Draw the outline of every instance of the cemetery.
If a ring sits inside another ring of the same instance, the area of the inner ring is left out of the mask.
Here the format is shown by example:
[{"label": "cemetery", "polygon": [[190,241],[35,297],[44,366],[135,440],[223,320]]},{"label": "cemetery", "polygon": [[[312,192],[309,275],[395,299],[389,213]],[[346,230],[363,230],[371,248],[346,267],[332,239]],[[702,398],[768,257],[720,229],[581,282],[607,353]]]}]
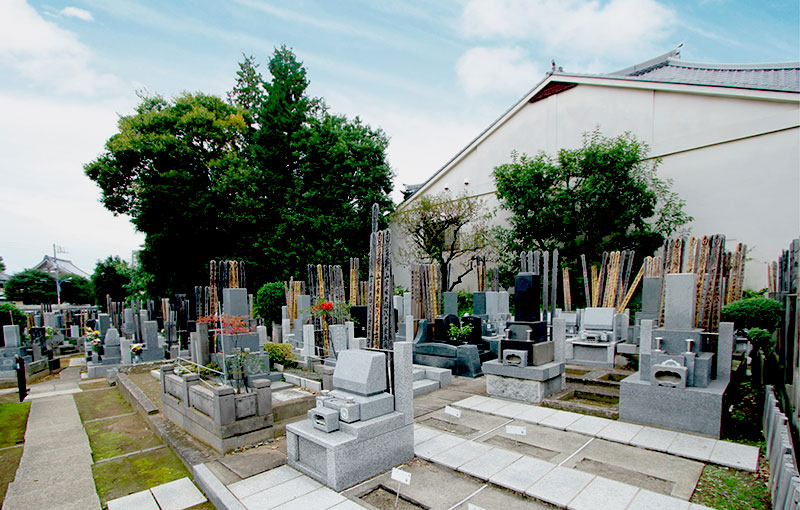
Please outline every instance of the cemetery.
[{"label": "cemetery", "polygon": [[[800,436],[800,240],[790,228],[786,249],[770,252],[790,221],[784,189],[774,190],[774,207],[740,191],[763,186],[738,174],[737,165],[755,164],[751,154],[789,152],[782,133],[796,134],[800,64],[710,65],[680,62],[680,49],[611,74],[566,73],[555,61],[543,80],[421,184],[407,184],[400,203],[392,194],[398,157],[389,158],[389,134],[310,95],[307,70],[290,47],[279,46],[264,67],[244,53],[230,91],[223,95],[185,92],[170,98],[141,89],[134,112],[118,115],[117,130],[81,171],[99,187],[101,207],[126,219],[143,238],[129,262],[115,255],[99,261],[92,275],[56,255],[9,276],[0,256],[0,501],[1,510],[55,509],[106,510],[491,510],[691,510],[800,510],[800,473],[796,450]],[[490,18],[480,2],[467,2],[458,31],[464,42],[482,32],[486,45],[461,56],[455,74],[465,81],[474,68],[502,86],[512,65],[493,53],[492,36],[512,41],[512,28],[469,28],[469,17]],[[95,22],[89,10],[68,6],[42,25],[65,31],[76,55],[88,55],[61,18]],[[442,127],[423,115],[404,130],[449,150]],[[795,160],[767,155],[758,164],[776,166],[765,181],[792,183]],[[451,101],[482,110],[483,84]],[[299,13],[265,4],[259,8],[293,26]],[[316,30],[361,31],[332,17]],[[742,211],[752,198],[752,215],[763,214],[766,223],[756,229]],[[584,6],[594,22],[612,6],[601,3]],[[110,246],[95,220],[80,227]],[[421,143],[400,128],[396,148]],[[507,21],[519,6],[509,4],[491,15]],[[353,65],[347,70],[365,83],[372,79]],[[363,93],[366,86],[341,84],[344,92]],[[333,60],[318,87],[335,78]],[[111,9],[97,16],[98,26],[110,23]],[[538,32],[531,18],[513,20]],[[375,46],[386,36],[364,32]],[[391,86],[421,90],[411,81]],[[707,174],[725,177],[712,187]],[[496,69],[481,61],[489,53]],[[36,19],[36,6],[22,5]]]}]

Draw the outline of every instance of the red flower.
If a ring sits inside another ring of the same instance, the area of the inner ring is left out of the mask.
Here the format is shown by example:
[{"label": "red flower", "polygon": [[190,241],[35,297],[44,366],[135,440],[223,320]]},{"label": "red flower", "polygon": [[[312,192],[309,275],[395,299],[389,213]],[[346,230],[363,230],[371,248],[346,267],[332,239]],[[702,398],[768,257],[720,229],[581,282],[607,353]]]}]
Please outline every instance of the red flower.
[{"label": "red flower", "polygon": [[322,303],[322,309],[329,312],[333,310],[333,303],[329,301]]}]

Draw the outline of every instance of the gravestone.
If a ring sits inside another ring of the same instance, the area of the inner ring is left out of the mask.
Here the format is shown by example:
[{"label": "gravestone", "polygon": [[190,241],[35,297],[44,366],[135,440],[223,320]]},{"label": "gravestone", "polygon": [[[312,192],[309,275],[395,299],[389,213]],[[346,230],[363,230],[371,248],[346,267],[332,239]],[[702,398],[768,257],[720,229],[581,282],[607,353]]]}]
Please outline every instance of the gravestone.
[{"label": "gravestone", "polygon": [[80,330],[80,326],[75,325],[71,325],[70,328],[70,338],[71,338],[75,339],[80,338],[81,334]]},{"label": "gravestone", "polygon": [[397,312],[397,316],[402,318],[405,314],[404,313],[404,309],[403,296],[399,296],[395,295],[393,298],[393,307]]},{"label": "gravestone", "polygon": [[281,322],[281,338],[278,343],[290,343],[290,339],[293,335],[291,325],[291,320],[287,318],[283,318]]},{"label": "gravestone", "polygon": [[486,315],[493,316],[499,313],[499,299],[498,292],[490,291],[485,292],[486,311]]},{"label": "gravestone", "polygon": [[532,273],[519,273],[515,278],[515,320],[519,322],[532,322],[541,320],[541,291],[540,276]]},{"label": "gravestone", "polygon": [[256,334],[257,332],[259,346],[263,346],[264,344],[268,343],[269,340],[267,332],[267,326],[261,325],[256,327]]},{"label": "gravestone", "polygon": [[123,308],[123,329],[122,331],[124,335],[131,335],[135,334],[135,317],[134,310],[130,308]]},{"label": "gravestone", "polygon": [[241,288],[223,288],[223,314],[232,316],[245,317],[249,317],[250,315],[248,300],[247,289]]},{"label": "gravestone", "polygon": [[498,314],[509,314],[509,293],[506,291],[498,291]]},{"label": "gravestone", "polygon": [[458,315],[458,294],[455,292],[442,292],[443,300],[443,313],[446,315],[451,314]]},{"label": "gravestone", "polygon": [[132,353],[130,349],[131,343],[130,339],[123,337],[120,340],[120,351],[121,363],[129,365],[132,364]]},{"label": "gravestone", "polygon": [[111,318],[109,314],[102,313],[98,315],[97,330],[99,331],[101,341],[105,338],[106,333],[111,326]]},{"label": "gravestone", "polygon": [[21,346],[20,337],[20,333],[19,326],[15,325],[3,325],[3,334],[5,343],[5,347],[9,348],[13,348]]},{"label": "gravestone", "polygon": [[347,328],[344,324],[329,325],[329,335],[335,353],[338,359],[339,354],[348,349],[348,335]]},{"label": "gravestone", "polygon": [[404,304],[403,303],[405,314],[408,315],[412,315],[413,318],[412,301],[412,294],[409,292],[404,292],[403,296],[403,300]]},{"label": "gravestone", "polygon": [[487,315],[486,292],[473,292],[473,315]]},{"label": "gravestone", "polygon": [[43,315],[43,319],[44,327],[49,327],[53,329],[57,329],[58,325],[56,319],[56,314],[52,312],[44,312]]},{"label": "gravestone", "polygon": [[674,330],[688,330],[694,328],[694,324],[696,301],[693,297],[696,293],[697,277],[694,273],[682,273],[680,274],[668,274],[666,277],[666,285],[664,309],[664,328]]}]

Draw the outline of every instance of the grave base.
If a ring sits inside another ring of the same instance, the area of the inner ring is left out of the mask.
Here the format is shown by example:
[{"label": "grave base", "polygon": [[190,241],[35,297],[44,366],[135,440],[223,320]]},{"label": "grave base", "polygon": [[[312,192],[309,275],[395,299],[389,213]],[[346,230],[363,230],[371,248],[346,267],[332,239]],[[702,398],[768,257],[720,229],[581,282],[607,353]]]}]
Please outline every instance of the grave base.
[{"label": "grave base", "polygon": [[496,360],[483,363],[483,370],[486,375],[486,390],[489,395],[536,404],[541,403],[543,399],[563,389],[565,385],[565,362],[553,362],[538,366],[529,366],[523,367],[504,365]]},{"label": "grave base", "polygon": [[571,364],[590,366],[597,366],[605,368],[614,368],[614,359],[619,341],[595,342],[583,340],[578,337],[566,339],[566,360]]},{"label": "grave base", "polygon": [[639,371],[620,381],[619,419],[623,420],[701,434],[719,438],[724,394],[728,385],[729,380],[712,380],[707,387],[701,388],[695,387],[677,388],[655,385],[640,379]]},{"label": "grave base", "polygon": [[353,435],[340,430],[328,433],[314,428],[311,422],[307,420],[291,424],[286,426],[287,452],[289,466],[304,473],[338,492],[409,460],[414,457],[413,442],[413,423],[386,430],[381,426],[381,422],[386,425],[396,424],[397,420],[393,418],[398,413],[392,413],[362,423],[371,429],[374,424],[373,433]]},{"label": "grave base", "polygon": [[109,370],[116,369],[120,368],[121,364],[109,364],[95,363],[90,360],[87,364],[87,378],[91,379],[95,378],[106,377]]}]

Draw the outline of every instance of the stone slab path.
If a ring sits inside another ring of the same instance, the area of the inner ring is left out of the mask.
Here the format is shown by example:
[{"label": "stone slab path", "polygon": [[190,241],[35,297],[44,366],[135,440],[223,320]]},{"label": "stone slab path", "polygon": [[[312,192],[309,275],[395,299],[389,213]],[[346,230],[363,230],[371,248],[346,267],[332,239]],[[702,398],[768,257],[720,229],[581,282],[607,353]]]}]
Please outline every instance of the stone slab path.
[{"label": "stone slab path", "polygon": [[665,453],[703,462],[708,462],[720,465],[753,472],[758,470],[759,448],[701,436],[625,422],[543,407],[512,402],[479,395],[475,395],[453,403],[453,406],[526,422],[559,430],[563,430]]},{"label": "stone slab path", "polygon": [[559,507],[574,510],[650,510],[656,508],[667,510],[711,510],[707,507],[677,498],[657,493],[617,481],[555,464],[500,448],[495,448],[443,432],[415,425],[415,456],[478,478],[490,484],[506,488]]},{"label": "stone slab path", "polygon": [[109,501],[107,505],[108,510],[182,510],[206,502],[206,497],[199,491],[187,476],[152,488]]},{"label": "stone slab path", "polygon": [[32,400],[25,438],[23,453],[14,481],[9,484],[2,510],[26,510],[43,508],[57,508],[65,510],[101,510],[100,502],[97,495],[91,468],[92,460],[90,445],[71,394],[80,390],[77,385],[80,380],[80,367],[70,367],[61,372],[58,383],[47,383],[42,391],[34,391],[35,385],[30,391],[38,397]]}]

